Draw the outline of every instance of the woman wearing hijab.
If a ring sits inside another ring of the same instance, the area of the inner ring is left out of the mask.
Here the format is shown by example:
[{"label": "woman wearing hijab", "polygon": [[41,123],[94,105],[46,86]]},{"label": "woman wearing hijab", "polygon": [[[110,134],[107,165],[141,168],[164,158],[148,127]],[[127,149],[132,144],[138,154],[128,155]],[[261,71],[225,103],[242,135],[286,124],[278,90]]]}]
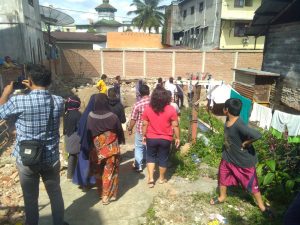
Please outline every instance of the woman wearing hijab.
[{"label": "woman wearing hijab", "polygon": [[78,158],[78,160],[72,181],[79,186],[84,189],[89,188],[96,183],[96,181],[94,177],[89,175],[89,165],[90,167],[89,158],[89,154],[90,144],[88,138],[86,126],[89,113],[93,110],[94,110],[95,98],[96,94],[95,94],[91,96],[88,104],[79,121],[77,133],[80,138],[80,150]]},{"label": "woman wearing hijab", "polygon": [[68,163],[67,178],[70,179],[73,177],[77,161],[77,156],[80,150],[80,138],[77,134],[77,126],[81,116],[81,114],[79,111],[81,103],[79,98],[76,96],[72,96],[67,99],[67,100],[65,104],[65,112],[63,120],[63,133],[65,136],[65,147],[66,153],[67,151],[69,155],[68,158]]},{"label": "woman wearing hijab", "polygon": [[108,98],[110,110],[115,114],[116,114],[119,119],[121,123],[125,123],[126,122],[126,118],[125,114],[124,107],[120,101],[120,98],[118,97],[116,92],[114,88],[110,88],[108,91]]},{"label": "woman wearing hijab", "polygon": [[117,116],[109,109],[108,98],[105,94],[97,94],[95,97],[95,106],[93,111],[89,113],[87,123],[87,129],[89,138],[92,144],[89,155],[90,163],[90,171],[91,175],[95,176],[99,194],[103,204],[105,205],[109,204],[110,200],[115,200],[117,196],[118,184],[118,178],[120,159],[120,148],[118,144],[125,143],[124,133],[120,122]]},{"label": "woman wearing hijab", "polygon": [[175,135],[175,145],[178,149],[180,142],[179,130],[178,123],[178,117],[176,112],[174,108],[170,105],[171,99],[171,95],[162,87],[158,87],[154,89],[152,94],[149,106],[146,107],[142,117],[143,121],[143,140],[146,144],[147,148],[146,157],[148,173],[148,184],[149,188],[153,188],[155,184],[153,174],[154,176],[155,163],[158,162],[159,166],[159,178],[158,183],[161,184],[168,182],[166,181],[165,176],[171,143],[173,139],[173,132]]}]

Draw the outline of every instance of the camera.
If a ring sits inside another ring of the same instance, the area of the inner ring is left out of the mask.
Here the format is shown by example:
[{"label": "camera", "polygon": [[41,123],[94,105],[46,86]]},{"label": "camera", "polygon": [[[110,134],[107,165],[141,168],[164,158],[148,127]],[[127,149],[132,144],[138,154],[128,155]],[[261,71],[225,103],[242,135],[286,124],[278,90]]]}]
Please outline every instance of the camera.
[{"label": "camera", "polygon": [[13,89],[15,90],[22,89],[26,89],[26,86],[21,82],[23,81],[14,81],[13,84]]}]

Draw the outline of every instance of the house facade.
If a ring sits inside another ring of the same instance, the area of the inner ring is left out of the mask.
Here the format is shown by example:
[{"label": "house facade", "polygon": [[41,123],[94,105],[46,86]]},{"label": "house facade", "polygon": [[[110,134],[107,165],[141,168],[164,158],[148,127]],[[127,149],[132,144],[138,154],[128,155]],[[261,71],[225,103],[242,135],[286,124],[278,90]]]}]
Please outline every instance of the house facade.
[{"label": "house facade", "polygon": [[264,41],[264,37],[249,37],[245,35],[246,28],[250,25],[255,11],[261,5],[261,0],[185,0],[181,1],[173,1],[167,10],[167,30],[165,44],[174,46],[179,45],[184,45],[194,49],[206,50],[219,49],[252,49],[263,49]]},{"label": "house facade", "polygon": [[255,37],[264,36],[266,37],[262,67],[263,71],[271,72],[280,74],[280,78],[276,84],[274,91],[274,95],[273,104],[274,108],[284,111],[291,110],[285,106],[298,111],[294,112],[299,114],[300,110],[300,49],[299,45],[300,41],[300,1],[289,0],[283,1],[269,0],[263,2],[260,8],[257,9],[251,26],[246,33]]},{"label": "house facade", "polygon": [[1,1],[0,8],[0,42],[2,43],[0,46],[0,52],[2,56],[9,55],[20,63],[43,63],[45,56],[44,51],[43,35],[41,27],[41,19],[38,0],[11,0],[9,1]]}]

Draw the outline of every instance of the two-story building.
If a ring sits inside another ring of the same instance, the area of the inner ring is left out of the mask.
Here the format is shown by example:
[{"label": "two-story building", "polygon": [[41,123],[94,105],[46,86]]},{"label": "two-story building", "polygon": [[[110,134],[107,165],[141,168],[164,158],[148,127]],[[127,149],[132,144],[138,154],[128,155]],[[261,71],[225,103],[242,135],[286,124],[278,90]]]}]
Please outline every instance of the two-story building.
[{"label": "two-story building", "polygon": [[181,1],[173,1],[166,11],[167,15],[167,29],[165,43],[166,44],[174,46],[179,45],[184,45],[194,49],[208,50],[215,49],[263,49],[264,37],[249,37],[245,35],[246,28],[249,26],[253,18],[255,10],[260,6],[262,0],[183,0]]}]

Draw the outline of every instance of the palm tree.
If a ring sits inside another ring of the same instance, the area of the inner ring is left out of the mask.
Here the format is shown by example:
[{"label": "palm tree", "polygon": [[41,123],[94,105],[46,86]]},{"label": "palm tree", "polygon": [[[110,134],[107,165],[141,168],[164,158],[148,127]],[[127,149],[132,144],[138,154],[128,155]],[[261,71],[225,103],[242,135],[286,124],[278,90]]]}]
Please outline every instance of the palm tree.
[{"label": "palm tree", "polygon": [[151,33],[151,29],[154,28],[157,34],[160,26],[163,26],[164,17],[164,13],[160,12],[165,9],[165,6],[159,6],[159,3],[163,1],[161,0],[133,0],[131,6],[135,6],[137,10],[130,11],[126,14],[128,15],[132,15],[133,14],[138,15],[132,19],[133,25],[137,26],[139,29],[143,29],[145,32],[148,28],[149,33]]}]

